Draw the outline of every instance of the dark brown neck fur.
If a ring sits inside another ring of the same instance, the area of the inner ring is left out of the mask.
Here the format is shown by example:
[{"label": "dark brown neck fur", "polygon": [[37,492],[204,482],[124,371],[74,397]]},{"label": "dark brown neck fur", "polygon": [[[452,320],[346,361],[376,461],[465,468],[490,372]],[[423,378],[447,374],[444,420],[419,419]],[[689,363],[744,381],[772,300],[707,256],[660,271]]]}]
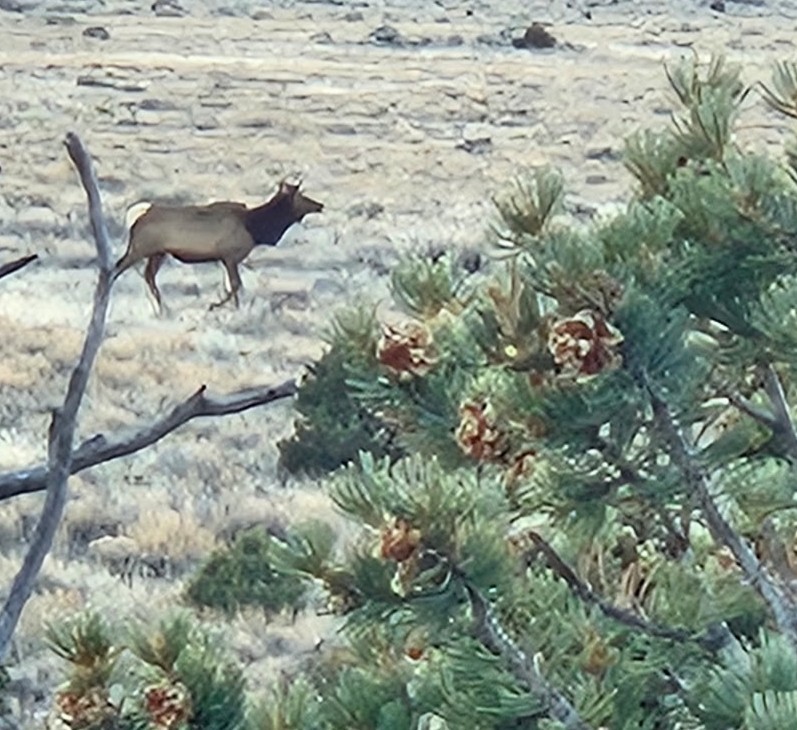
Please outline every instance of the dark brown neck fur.
[{"label": "dark brown neck fur", "polygon": [[288,228],[299,220],[294,211],[291,196],[278,192],[272,199],[260,206],[247,211],[245,219],[245,225],[256,245],[276,245]]}]

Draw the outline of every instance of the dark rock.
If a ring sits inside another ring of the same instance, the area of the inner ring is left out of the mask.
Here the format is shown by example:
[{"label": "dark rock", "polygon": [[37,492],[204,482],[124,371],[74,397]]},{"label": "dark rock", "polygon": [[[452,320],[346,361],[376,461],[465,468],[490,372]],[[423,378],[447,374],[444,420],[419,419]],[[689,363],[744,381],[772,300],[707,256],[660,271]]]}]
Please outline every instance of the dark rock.
[{"label": "dark rock", "polygon": [[586,151],[585,158],[590,160],[609,161],[616,161],[622,159],[622,153],[610,147],[601,147],[597,148],[593,148]]},{"label": "dark rock", "polygon": [[343,20],[350,22],[358,22],[364,20],[364,16],[362,12],[358,11],[350,11],[343,16]]},{"label": "dark rock", "polygon": [[77,21],[76,21],[74,17],[67,15],[48,15],[45,20],[46,25],[57,25],[70,26],[75,25]]},{"label": "dark rock", "polygon": [[459,257],[459,264],[468,274],[473,274],[482,269],[483,265],[482,257],[479,251],[473,250],[463,250]]},{"label": "dark rock", "polygon": [[156,16],[169,17],[181,17],[186,14],[185,10],[174,0],[156,0],[150,7]]},{"label": "dark rock", "polygon": [[323,44],[329,44],[333,43],[332,36],[328,32],[324,31],[315,33],[310,36],[310,40],[313,42]]},{"label": "dark rock", "polygon": [[404,40],[400,33],[393,27],[385,25],[374,29],[369,35],[369,41],[374,44],[379,45],[383,45],[400,46],[404,45]]},{"label": "dark rock", "polygon": [[523,37],[512,39],[512,44],[515,48],[536,49],[546,49],[556,47],[556,40],[546,29],[541,23],[533,22],[525,32]]},{"label": "dark rock", "polygon": [[447,37],[443,42],[443,45],[449,47],[456,47],[460,46],[464,44],[464,38],[460,35],[456,34]]},{"label": "dark rock", "polygon": [[88,86],[108,88],[128,92],[142,92],[146,90],[146,87],[138,84],[127,82],[121,79],[116,79],[105,77],[94,77],[86,75],[82,75],[77,77],[76,85],[81,86]]},{"label": "dark rock", "polygon": [[142,110],[161,111],[172,111],[179,108],[175,103],[169,100],[165,100],[152,98],[143,100],[137,104],[137,107]]},{"label": "dark rock", "polygon": [[605,183],[608,179],[605,175],[601,174],[592,174],[585,177],[585,183],[590,185],[601,184]]},{"label": "dark rock", "polygon": [[456,144],[456,148],[461,149],[471,154],[484,154],[489,153],[492,149],[492,140],[488,137],[481,137],[483,138],[465,139]]},{"label": "dark rock", "polygon": [[84,37],[94,38],[103,41],[110,40],[110,34],[107,29],[101,26],[92,26],[86,28],[81,32]]},{"label": "dark rock", "polygon": [[725,12],[725,4],[724,0],[713,0],[710,5],[710,9],[719,12]]}]

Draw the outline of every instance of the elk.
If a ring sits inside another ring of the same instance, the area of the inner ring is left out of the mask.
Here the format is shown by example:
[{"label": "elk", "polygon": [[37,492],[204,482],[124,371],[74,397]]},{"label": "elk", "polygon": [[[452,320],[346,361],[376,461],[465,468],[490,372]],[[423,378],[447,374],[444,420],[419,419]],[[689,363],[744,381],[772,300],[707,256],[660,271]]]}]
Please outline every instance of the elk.
[{"label": "elk", "polygon": [[220,262],[224,266],[227,294],[222,300],[209,306],[211,310],[221,306],[231,299],[239,306],[238,292],[242,285],[238,266],[257,245],[276,245],[289,227],[303,219],[306,214],[322,212],[324,205],[304,195],[300,190],[300,183],[295,185],[282,181],[276,194],[263,205],[249,209],[245,204],[233,202],[214,202],[207,205],[171,206],[147,203],[139,203],[130,208],[127,215],[129,238],[127,250],[115,265],[114,279],[139,261],[147,259],[144,276],[159,310],[162,311],[162,300],[156,281],[156,274],[168,254],[184,263]]}]

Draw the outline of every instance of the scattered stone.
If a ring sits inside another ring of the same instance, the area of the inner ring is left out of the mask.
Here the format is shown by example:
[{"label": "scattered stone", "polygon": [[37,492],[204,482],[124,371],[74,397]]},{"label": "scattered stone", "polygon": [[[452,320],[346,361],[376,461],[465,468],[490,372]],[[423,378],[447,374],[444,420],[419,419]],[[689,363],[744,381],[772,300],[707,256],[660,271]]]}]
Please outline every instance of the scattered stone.
[{"label": "scattered stone", "polygon": [[108,77],[95,77],[87,75],[80,75],[76,81],[76,85],[83,86],[109,88],[120,91],[129,92],[141,92],[146,91],[146,86],[138,84],[121,79],[116,79]]},{"label": "scattered stone", "polygon": [[471,154],[475,154],[477,155],[489,153],[492,149],[492,142],[489,137],[472,140],[463,140],[456,144],[456,148],[461,149]]},{"label": "scattered stone", "polygon": [[456,144],[456,149],[461,149],[471,154],[486,154],[492,150],[492,141],[487,127],[479,124],[468,124],[462,131],[462,140]]},{"label": "scattered stone", "polygon": [[464,44],[464,40],[462,36],[457,34],[448,36],[443,42],[443,45],[447,47],[456,47],[460,46]]},{"label": "scattered stone", "polygon": [[180,108],[175,103],[169,100],[151,98],[149,99],[145,99],[137,104],[138,109],[142,110],[159,111],[172,111]]},{"label": "scattered stone", "polygon": [[585,158],[589,160],[608,161],[617,161],[622,159],[622,153],[608,146],[604,147],[600,147],[588,149],[585,154]]},{"label": "scattered stone", "polygon": [[77,21],[76,21],[74,17],[67,15],[48,15],[45,19],[46,25],[57,25],[70,26],[75,25]]},{"label": "scattered stone", "polygon": [[272,13],[266,10],[262,9],[258,9],[250,15],[251,19],[256,21],[267,20],[273,20],[274,17]]},{"label": "scattered stone", "polygon": [[376,45],[381,45],[400,46],[404,45],[404,40],[399,31],[392,27],[385,25],[374,29],[369,35],[369,41]]},{"label": "scattered stone", "polygon": [[108,30],[101,26],[92,26],[84,29],[82,33],[84,37],[94,38],[98,40],[105,41],[110,40],[110,34]]},{"label": "scattered stone", "polygon": [[332,134],[346,135],[348,136],[357,134],[357,129],[354,125],[343,123],[335,123],[325,126],[326,131]]},{"label": "scattered stone", "polygon": [[592,174],[586,176],[585,181],[586,184],[591,185],[601,184],[606,183],[608,179],[605,175],[601,174]]},{"label": "scattered stone", "polygon": [[725,12],[725,4],[724,0],[713,0],[710,5],[710,9],[719,12]]},{"label": "scattered stone", "polygon": [[169,17],[183,17],[186,13],[184,9],[174,0],[155,0],[151,7],[156,16]]},{"label": "scattered stone", "polygon": [[541,23],[537,22],[533,22],[526,30],[523,37],[512,39],[512,44],[515,48],[536,49],[547,49],[555,47],[557,42],[555,38],[551,35]]},{"label": "scattered stone", "polygon": [[359,22],[364,20],[364,16],[362,12],[358,11],[350,11],[343,16],[343,20],[350,22]]},{"label": "scattered stone", "polygon": [[333,43],[332,37],[329,32],[324,31],[322,32],[315,33],[310,36],[310,41],[321,44],[329,44]]},{"label": "scattered stone", "polygon": [[482,269],[483,265],[482,257],[479,251],[470,249],[468,250],[463,250],[458,259],[459,264],[468,274],[473,274]]}]

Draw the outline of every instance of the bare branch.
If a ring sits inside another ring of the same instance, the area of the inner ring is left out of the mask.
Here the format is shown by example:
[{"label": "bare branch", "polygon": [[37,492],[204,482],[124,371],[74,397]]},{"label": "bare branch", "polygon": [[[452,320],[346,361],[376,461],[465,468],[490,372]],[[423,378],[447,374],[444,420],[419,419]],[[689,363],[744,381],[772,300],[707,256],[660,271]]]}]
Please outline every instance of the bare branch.
[{"label": "bare branch", "polygon": [[716,651],[719,645],[715,631],[701,635],[682,629],[674,628],[648,621],[636,614],[607,602],[597,594],[583,581],[575,573],[556,551],[544,538],[534,531],[528,531],[528,535],[543,555],[550,568],[565,581],[573,593],[585,603],[596,605],[605,616],[654,637],[680,642],[694,641],[710,651]]},{"label": "bare branch", "polygon": [[[176,406],[163,418],[124,434],[117,434],[110,438],[99,434],[85,441],[73,452],[70,473],[74,474],[101,463],[134,453],[158,441],[187,422],[196,418],[210,416],[219,416],[237,413],[295,395],[298,387],[294,380],[288,380],[278,385],[253,388],[215,398],[206,395],[204,385],[186,400]],[[0,501],[22,494],[40,491],[45,488],[47,473],[45,464],[30,468],[0,474]]]},{"label": "bare branch", "polygon": [[771,611],[777,626],[797,651],[797,608],[784,591],[778,586],[750,546],[736,531],[722,515],[711,493],[708,477],[692,457],[682,434],[675,423],[664,400],[648,385],[655,422],[670,448],[674,463],[678,466],[690,490],[696,497],[714,539],[728,547],[742,570],[748,582],[759,592]]},{"label": "bare branch", "polygon": [[81,181],[87,193],[93,233],[98,254],[99,274],[94,296],[93,308],[81,355],[71,375],[62,409],[54,414],[50,430],[45,503],[30,546],[19,571],[13,581],[7,598],[0,612],[0,661],[5,658],[21,612],[30,595],[45,558],[50,549],[66,503],[68,478],[70,474],[76,418],[95,358],[103,340],[105,323],[112,283],[111,249],[103,215],[96,177],[91,160],[77,135],[69,133],[66,139],[67,150],[80,175]]},{"label": "bare branch", "polygon": [[561,723],[568,730],[590,730],[590,726],[582,720],[577,711],[566,697],[550,684],[535,665],[533,660],[519,647],[502,627],[488,601],[477,588],[465,579],[464,584],[469,600],[473,617],[473,629],[475,637],[484,647],[504,660],[515,678],[530,692],[544,703],[550,716]]},{"label": "bare branch", "polygon": [[20,258],[0,266],[0,279],[19,270],[38,258],[38,254],[32,254]]}]

